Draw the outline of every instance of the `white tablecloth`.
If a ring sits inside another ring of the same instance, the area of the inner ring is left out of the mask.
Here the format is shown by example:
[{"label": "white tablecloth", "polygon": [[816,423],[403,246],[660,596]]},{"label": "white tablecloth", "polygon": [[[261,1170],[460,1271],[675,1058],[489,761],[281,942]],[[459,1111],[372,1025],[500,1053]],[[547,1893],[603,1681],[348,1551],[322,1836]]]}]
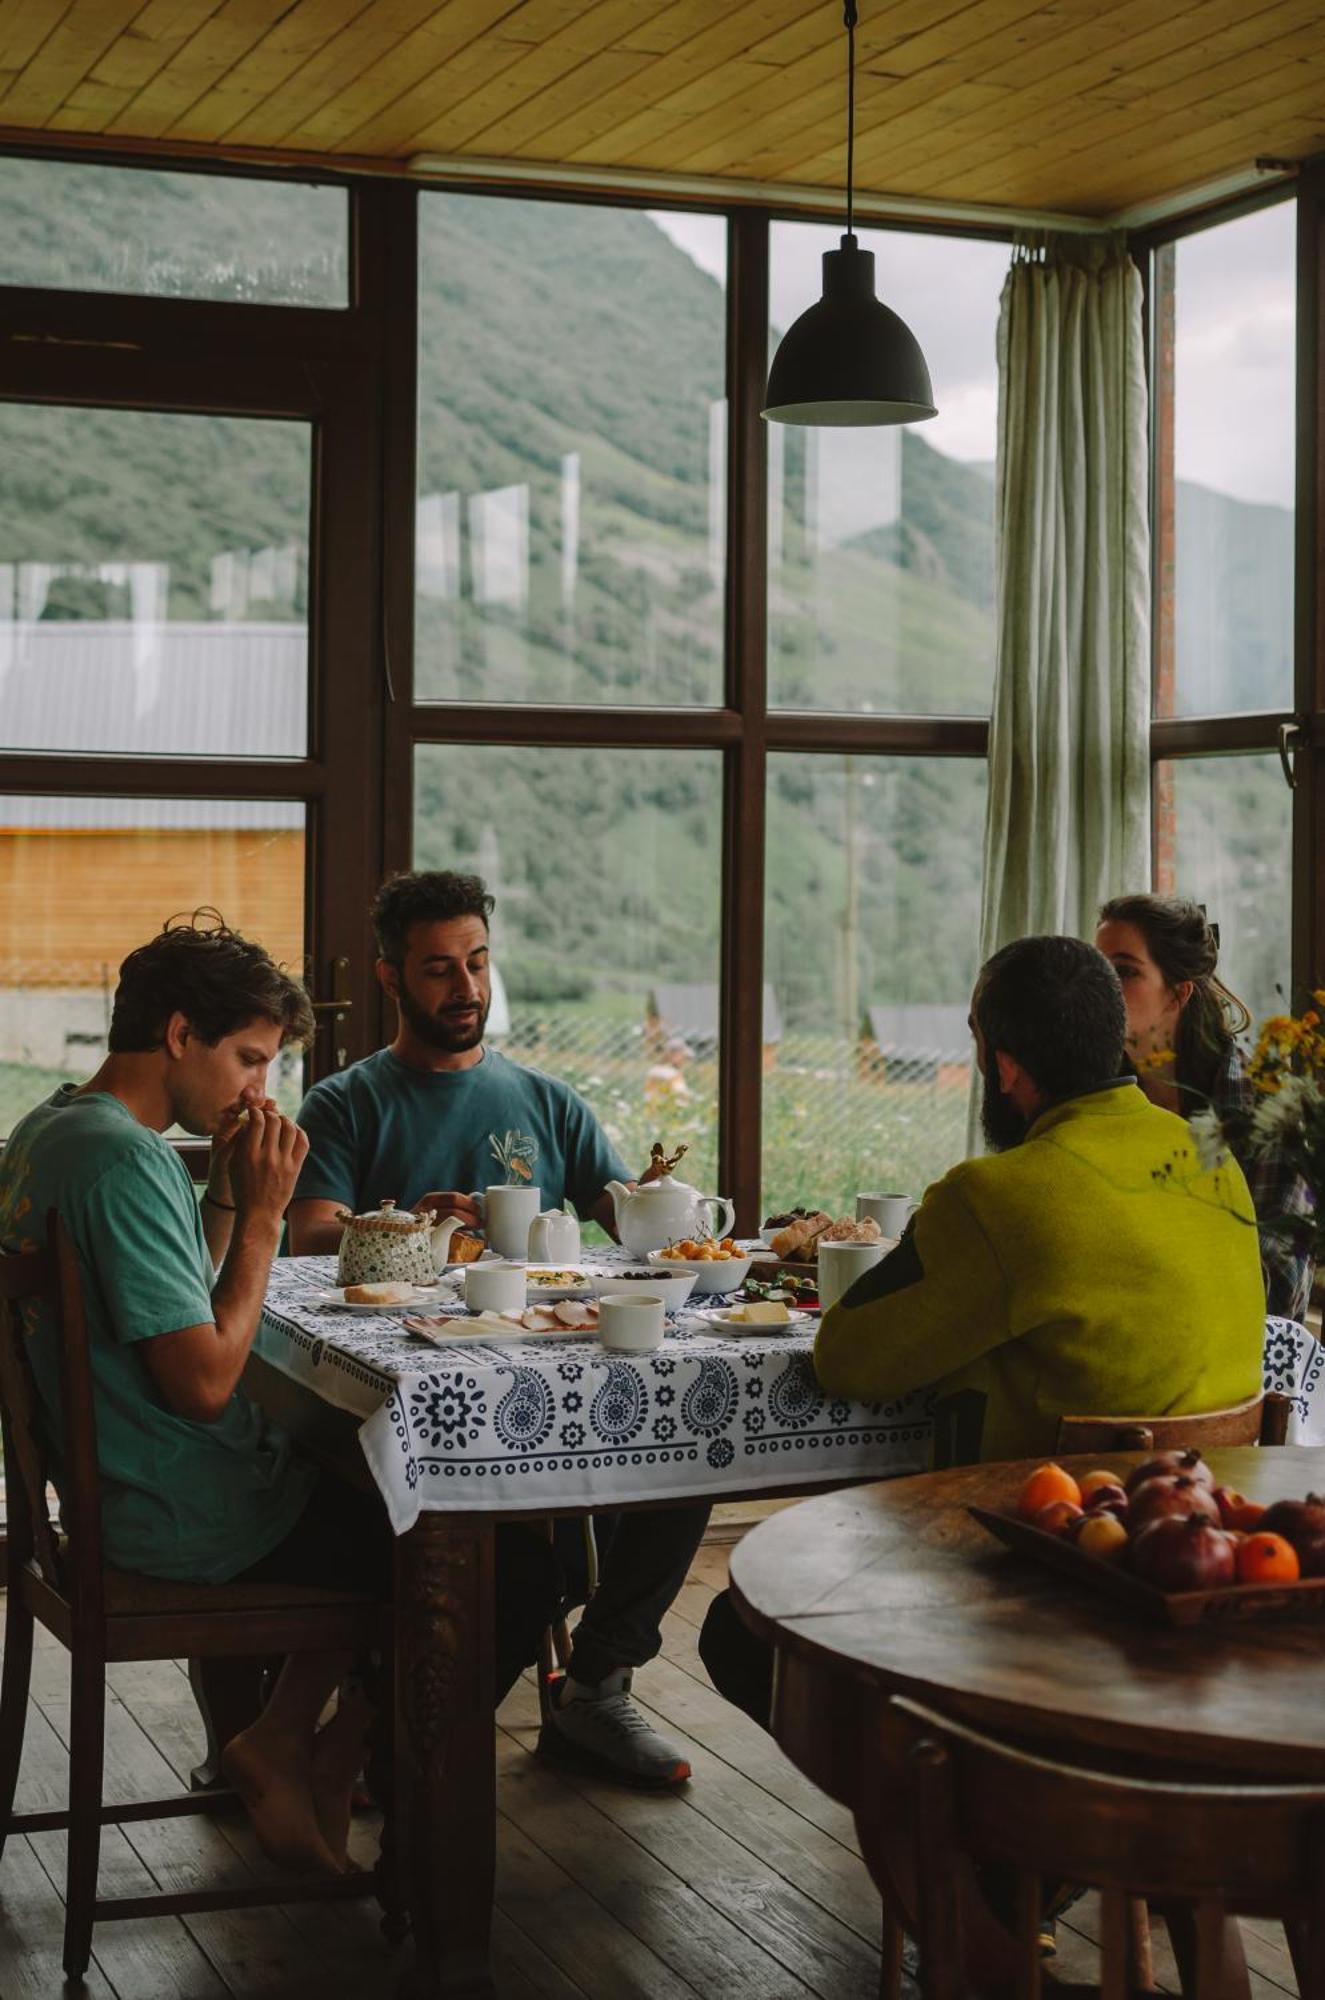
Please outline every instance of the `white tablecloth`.
[{"label": "white tablecloth", "polygon": [[926,1469],[930,1442],[928,1399],[923,1393],[889,1405],[862,1405],[824,1395],[809,1359],[814,1331],[736,1338],[689,1314],[670,1325],[662,1350],[637,1357],[610,1354],[584,1335],[440,1347],[405,1333],[397,1316],[356,1315],[316,1305],[313,1295],[334,1283],[334,1258],[278,1259],[255,1348],[264,1359],[335,1406],[362,1418],[360,1442],[397,1534],[409,1530],[421,1509],[461,1510],[528,1509],[729,1496],[782,1486],[910,1473]]},{"label": "white tablecloth", "polygon": [[[928,1399],[923,1393],[886,1405],[860,1405],[824,1395],[811,1365],[812,1329],[781,1335],[732,1337],[691,1314],[670,1325],[662,1350],[637,1357],[610,1355],[583,1335],[440,1347],[405,1334],[398,1317],[349,1314],[317,1305],[313,1296],[334,1283],[334,1258],[278,1259],[255,1347],[263,1358],[330,1404],[361,1418],[360,1442],[397,1534],[409,1529],[422,1509],[524,1509],[731,1496],[773,1487],[904,1474],[927,1469],[930,1441]],[[1325,1443],[1325,1350],[1302,1326],[1272,1318],[1266,1324],[1265,1385],[1293,1398],[1288,1443]]]}]

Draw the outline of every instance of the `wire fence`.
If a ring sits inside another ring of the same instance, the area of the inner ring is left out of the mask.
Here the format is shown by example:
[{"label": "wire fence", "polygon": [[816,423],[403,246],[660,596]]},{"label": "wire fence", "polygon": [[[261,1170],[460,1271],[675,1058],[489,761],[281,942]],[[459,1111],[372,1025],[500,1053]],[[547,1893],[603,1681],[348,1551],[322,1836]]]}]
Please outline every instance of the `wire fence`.
[{"label": "wire fence", "polygon": [[[911,1051],[883,1054],[866,1039],[789,1033],[765,1048],[762,1148],[764,1213],[803,1203],[851,1213],[857,1190],[918,1194],[965,1154],[970,1074],[969,1051]],[[587,1099],[632,1173],[642,1171],[654,1142],[688,1147],[682,1176],[707,1192],[724,1192],[717,1185],[717,1049],[701,1041],[685,1056],[669,1058],[642,1021],[584,1003],[539,1005],[513,1004],[511,1032],[499,1044],[511,1058],[566,1080]],[[41,1029],[24,1038],[12,988],[0,987],[0,1135],[61,1083],[92,1073],[105,1054],[104,1022],[88,1017],[85,1001],[101,997],[46,991],[27,1018]],[[273,1075],[273,1095],[292,1113],[302,1095],[299,1065],[287,1058]]]}]

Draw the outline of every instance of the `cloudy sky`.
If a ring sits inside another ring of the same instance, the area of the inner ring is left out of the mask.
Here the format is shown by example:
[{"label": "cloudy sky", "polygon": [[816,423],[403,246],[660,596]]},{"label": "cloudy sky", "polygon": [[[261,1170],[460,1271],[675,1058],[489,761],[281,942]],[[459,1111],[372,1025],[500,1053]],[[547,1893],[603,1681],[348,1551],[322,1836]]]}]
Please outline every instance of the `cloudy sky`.
[{"label": "cloudy sky", "polygon": [[[1294,210],[1290,202],[1184,240],[1178,247],[1178,376],[1176,442],[1179,475],[1245,500],[1293,504]],[[908,322],[921,344],[930,368],[940,415],[922,428],[928,443],[960,460],[991,461],[995,453],[997,389],[994,345],[999,295],[1008,260],[1007,245],[877,230],[860,232],[861,242],[875,251],[878,295]],[[820,294],[821,253],[839,240],[834,225],[786,222],[773,225],[770,274],[772,321],[783,329]],[[726,228],[717,217],[659,213],[654,220],[705,269],[723,278]]]}]

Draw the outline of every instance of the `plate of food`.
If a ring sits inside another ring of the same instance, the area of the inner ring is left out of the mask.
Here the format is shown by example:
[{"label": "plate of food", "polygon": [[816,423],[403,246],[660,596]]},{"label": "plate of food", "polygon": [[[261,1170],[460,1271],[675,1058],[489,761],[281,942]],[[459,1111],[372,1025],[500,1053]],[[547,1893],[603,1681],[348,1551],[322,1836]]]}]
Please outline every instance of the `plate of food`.
[{"label": "plate of food", "polygon": [[817,1266],[818,1246],[820,1242],[878,1243],[883,1241],[881,1228],[872,1217],[857,1220],[846,1216],[835,1218],[826,1210],[795,1210],[768,1218],[761,1231],[773,1256],[782,1264],[798,1272],[813,1272]]},{"label": "plate of food", "polygon": [[731,1332],[760,1337],[785,1335],[811,1324],[812,1317],[808,1312],[787,1306],[783,1301],[766,1300],[746,1302],[722,1308],[704,1310],[703,1317],[709,1322]]},{"label": "plate of food", "polygon": [[405,1319],[405,1330],[438,1346],[496,1340],[523,1340],[550,1337],[573,1338],[597,1338],[599,1309],[596,1300],[561,1300],[555,1303],[526,1307],[523,1311],[502,1313],[487,1311],[469,1316],[447,1315],[411,1315]]},{"label": "plate of food", "polygon": [[583,1267],[573,1266],[558,1267],[530,1265],[526,1270],[527,1294],[530,1304],[542,1304],[571,1299],[584,1299],[592,1296],[595,1289]]},{"label": "plate of food", "polygon": [[740,1250],[732,1238],[704,1240],[683,1239],[648,1253],[645,1262],[651,1266],[689,1271],[694,1274],[693,1296],[733,1291],[745,1281],[752,1263],[752,1254]]},{"label": "plate of food", "polygon": [[328,1288],[312,1295],[311,1302],[322,1307],[364,1314],[388,1314],[411,1311],[436,1299],[439,1289],[437,1285],[422,1286],[396,1281],[383,1281]]},{"label": "plate of food", "polygon": [[445,1268],[448,1273],[461,1270],[468,1264],[493,1255],[489,1250],[484,1236],[479,1231],[457,1228],[451,1237],[450,1252]]},{"label": "plate of food", "polygon": [[666,1270],[662,1267],[631,1263],[627,1268],[604,1267],[586,1270],[586,1278],[597,1298],[612,1294],[648,1293],[661,1298],[667,1313],[676,1313],[690,1297],[695,1285],[694,1273],[687,1269]]}]

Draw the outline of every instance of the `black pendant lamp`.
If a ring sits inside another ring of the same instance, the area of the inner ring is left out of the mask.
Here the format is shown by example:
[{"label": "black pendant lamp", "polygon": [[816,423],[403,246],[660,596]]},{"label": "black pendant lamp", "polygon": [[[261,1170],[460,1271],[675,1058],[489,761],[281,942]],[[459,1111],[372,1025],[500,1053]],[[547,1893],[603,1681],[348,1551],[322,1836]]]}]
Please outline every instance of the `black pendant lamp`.
[{"label": "black pendant lamp", "polygon": [[809,426],[859,426],[914,423],[937,415],[927,366],[917,340],[900,317],[875,297],[874,252],[860,249],[853,228],[854,111],[854,33],[858,18],[856,0],[845,0],[844,21],[848,35],[848,121],[846,225],[840,248],[823,253],[823,297],[795,321],[780,344],[770,370],[762,416],[772,421]]}]

